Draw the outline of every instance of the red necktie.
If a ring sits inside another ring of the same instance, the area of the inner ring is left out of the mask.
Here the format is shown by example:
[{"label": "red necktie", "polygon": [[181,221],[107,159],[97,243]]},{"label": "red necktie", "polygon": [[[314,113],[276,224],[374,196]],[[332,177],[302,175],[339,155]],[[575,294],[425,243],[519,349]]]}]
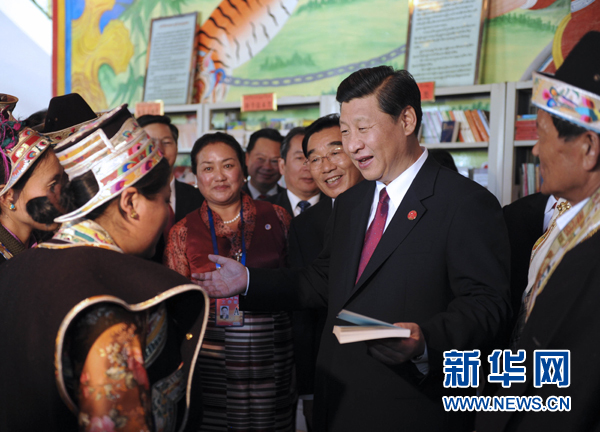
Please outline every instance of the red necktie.
[{"label": "red necktie", "polygon": [[168,241],[168,236],[171,229],[175,223],[175,214],[170,204],[169,206],[169,216],[168,221],[164,229],[163,234],[166,243],[167,239]]},{"label": "red necktie", "polygon": [[377,245],[381,238],[385,228],[388,212],[389,197],[385,187],[380,191],[379,200],[375,216],[371,224],[367,230],[361,256],[356,282],[359,280]]}]

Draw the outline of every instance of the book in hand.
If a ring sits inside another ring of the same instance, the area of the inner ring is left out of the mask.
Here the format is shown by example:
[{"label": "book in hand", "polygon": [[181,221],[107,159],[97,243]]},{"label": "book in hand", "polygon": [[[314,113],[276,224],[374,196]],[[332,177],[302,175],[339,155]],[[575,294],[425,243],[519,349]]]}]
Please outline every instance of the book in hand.
[{"label": "book in hand", "polygon": [[369,340],[400,337],[401,338],[406,338],[410,337],[410,330],[405,328],[395,326],[392,324],[342,309],[337,318],[357,325],[349,326],[334,326],[333,331],[340,344],[343,344]]}]

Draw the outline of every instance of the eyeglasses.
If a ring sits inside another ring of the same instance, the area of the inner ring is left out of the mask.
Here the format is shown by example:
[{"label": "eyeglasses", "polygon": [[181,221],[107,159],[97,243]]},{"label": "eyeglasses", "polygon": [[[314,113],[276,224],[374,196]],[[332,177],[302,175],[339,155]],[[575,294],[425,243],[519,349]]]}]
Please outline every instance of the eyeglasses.
[{"label": "eyeglasses", "polygon": [[309,166],[310,171],[317,171],[322,167],[323,159],[327,158],[326,159],[333,164],[337,165],[344,162],[344,157],[345,155],[342,147],[336,147],[330,151],[324,156],[310,155],[303,164]]}]

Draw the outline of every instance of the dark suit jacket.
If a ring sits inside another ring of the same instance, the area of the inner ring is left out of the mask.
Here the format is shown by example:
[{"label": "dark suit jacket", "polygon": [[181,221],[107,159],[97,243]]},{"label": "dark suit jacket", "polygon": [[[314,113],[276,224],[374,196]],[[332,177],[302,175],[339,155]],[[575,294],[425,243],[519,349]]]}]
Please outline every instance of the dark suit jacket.
[{"label": "dark suit jacket", "polygon": [[[293,218],[294,216],[293,210],[287,193],[287,189],[283,189],[283,191],[271,196],[267,197],[266,201],[267,201],[273,204],[283,207]],[[325,198],[329,198],[325,194],[321,193],[320,196],[319,202]],[[331,206],[331,200],[330,202],[330,208]]]},{"label": "dark suit jacket", "polygon": [[[328,314],[318,356],[315,401],[315,429],[319,431],[408,430],[431,431],[472,430],[472,413],[448,413],[441,407],[442,395],[474,394],[473,389],[443,389],[443,350],[484,348],[497,336],[509,313],[509,246],[501,209],[495,197],[476,183],[442,167],[430,157],[421,168],[377,246],[359,281],[355,281],[371,206],[376,186],[374,182],[363,181],[339,196],[327,226],[324,249],[317,260],[307,269],[270,271],[251,268],[249,293],[241,302],[246,309],[277,310],[288,308],[328,307]],[[389,322],[414,322],[420,325],[427,343],[430,371],[424,381],[412,361],[390,368],[371,357],[364,343],[340,345],[332,333],[333,324],[344,324],[335,316],[343,308]],[[413,209],[418,215],[411,221],[406,217]]]},{"label": "dark suit jacket", "polygon": [[[528,273],[531,254],[534,244],[543,234],[544,211],[549,197],[540,193],[536,193],[522,198],[504,207],[503,211],[508,231],[511,250],[511,304],[513,315],[508,328],[512,329],[516,323],[521,305],[521,299],[528,282]],[[510,334],[510,330],[505,340],[507,349]]]},{"label": "dark suit jacket", "polygon": [[188,184],[175,180],[175,193],[176,197],[175,208],[175,223],[178,222],[191,212],[197,209],[202,205],[204,198],[197,188]]},{"label": "dark suit jacket", "polygon": [[[250,191],[248,186],[248,182],[246,182],[242,187],[242,191],[246,192],[250,197],[252,197],[252,193]],[[286,190],[286,189],[282,187],[278,184],[277,187],[277,194],[278,194]]]},{"label": "dark suit jacket", "polygon": [[[539,296],[524,328],[517,349],[526,349],[526,359],[524,363],[527,378],[525,383],[512,383],[511,388],[501,389],[498,395],[528,396],[540,396],[545,403],[548,396],[571,396],[571,410],[567,412],[499,412],[478,414],[477,432],[508,431],[560,431],[579,432],[600,430],[600,369],[597,364],[600,357],[600,345],[596,340],[600,330],[600,253],[600,234],[596,234],[566,253]],[[533,364],[534,350],[566,350],[570,350],[571,360],[570,372],[571,376],[570,386],[566,388],[546,384],[536,389],[533,384],[534,369]]]},{"label": "dark suit jacket", "polygon": [[[179,222],[182,219],[188,214],[201,206],[204,200],[204,198],[197,188],[186,183],[175,180],[175,223]],[[151,260],[162,264],[164,251],[166,246],[166,240],[162,234],[156,246],[156,251]]]},{"label": "dark suit jacket", "polygon": [[[296,366],[297,387],[299,395],[314,394],[314,386],[316,359],[327,312],[325,308],[319,308],[293,312],[294,358]],[[309,265],[317,258],[323,247],[326,225],[332,210],[332,199],[323,194],[318,203],[293,219],[290,228],[288,237],[289,245],[288,253],[290,268],[301,268]]]}]

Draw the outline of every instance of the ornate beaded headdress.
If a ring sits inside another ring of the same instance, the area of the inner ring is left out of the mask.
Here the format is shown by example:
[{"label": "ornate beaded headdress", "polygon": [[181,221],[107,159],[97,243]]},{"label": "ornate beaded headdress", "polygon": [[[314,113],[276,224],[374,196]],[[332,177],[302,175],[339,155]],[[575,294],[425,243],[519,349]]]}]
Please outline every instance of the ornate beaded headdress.
[{"label": "ornate beaded headdress", "polygon": [[94,121],[84,126],[76,133],[57,144],[55,150],[59,160],[71,180],[91,170],[99,186],[99,190],[95,196],[77,210],[57,218],[56,222],[68,222],[84,216],[93,210],[117,196],[126,188],[133,185],[147,174],[163,157],[159,149],[135,120],[125,104],[106,113]]},{"label": "ornate beaded headdress", "polygon": [[0,179],[0,183],[5,185],[0,192],[0,197],[17,183],[24,174],[52,143],[48,137],[42,134],[24,126],[21,122],[16,121],[8,110],[8,107],[4,107],[0,113],[0,162],[3,166],[4,170],[4,178]]}]

